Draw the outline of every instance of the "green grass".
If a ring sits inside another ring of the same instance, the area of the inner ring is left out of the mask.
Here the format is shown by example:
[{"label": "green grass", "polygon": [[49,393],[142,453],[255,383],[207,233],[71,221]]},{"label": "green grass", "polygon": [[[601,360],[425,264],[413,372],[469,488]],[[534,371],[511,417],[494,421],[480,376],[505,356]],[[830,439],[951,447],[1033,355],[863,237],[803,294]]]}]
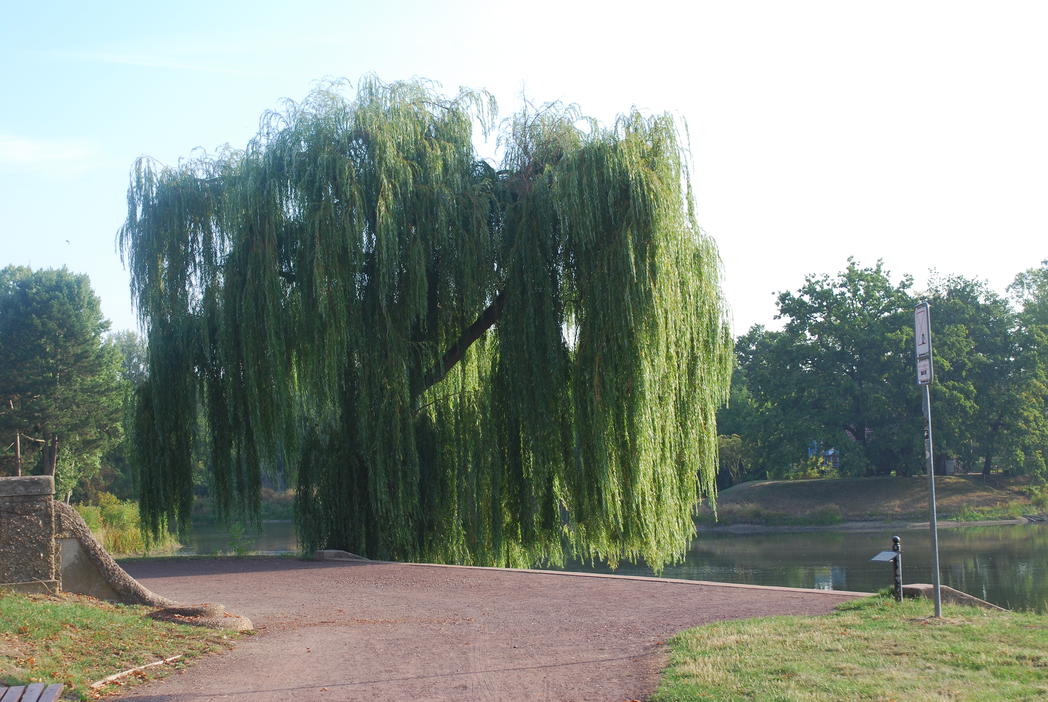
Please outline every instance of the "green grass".
[{"label": "green grass", "polygon": [[952,519],[962,522],[987,521],[1014,519],[1023,515],[1033,512],[1029,505],[1024,505],[1017,503],[1006,503],[997,505],[976,507],[966,504],[961,507],[959,511],[952,515]]},{"label": "green grass", "polygon": [[671,640],[671,660],[652,701],[717,700],[817,701],[850,700],[946,700],[957,701],[1048,700],[1048,616],[944,606],[941,621],[932,617],[932,604],[925,600],[909,600],[899,604],[890,599],[878,597],[851,601],[824,617],[789,616],[716,623],[682,632]]},{"label": "green grass", "polygon": [[90,684],[111,674],[180,654],[184,657],[172,666],[160,666],[122,680],[124,685],[141,679],[159,677],[197,656],[230,647],[236,634],[209,629],[158,622],[144,616],[149,608],[114,605],[78,595],[29,595],[0,591],[0,685],[22,685],[34,682],[60,682],[66,685],[65,696],[71,699],[92,699]]}]

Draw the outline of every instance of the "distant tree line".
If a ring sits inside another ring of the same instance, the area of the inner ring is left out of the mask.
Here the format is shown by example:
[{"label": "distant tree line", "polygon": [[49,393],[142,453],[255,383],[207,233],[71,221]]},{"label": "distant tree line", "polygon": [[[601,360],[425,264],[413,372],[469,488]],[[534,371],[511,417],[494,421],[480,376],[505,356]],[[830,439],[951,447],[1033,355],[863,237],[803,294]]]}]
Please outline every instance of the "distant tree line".
[{"label": "distant tree line", "polygon": [[1048,262],[1019,274],[1004,296],[994,292],[982,281],[956,276],[934,275],[925,291],[914,291],[912,277],[904,276],[896,283],[881,262],[865,268],[850,258],[846,269],[836,275],[810,275],[796,292],[781,292],[777,302],[781,331],[755,326],[736,340],[736,366],[729,404],[718,413],[721,488],[744,480],[835,475],[863,476],[916,474],[925,470],[921,392],[916,384],[912,311],[920,300],[931,304],[935,378],[931,389],[936,470],[942,472],[948,461],[960,470],[1047,476],[1048,449]]},{"label": "distant tree line", "polygon": [[[915,291],[910,276],[895,281],[881,263],[866,268],[852,260],[836,275],[810,275],[798,290],[778,295],[779,331],[756,325],[735,341],[736,362],[730,400],[718,413],[721,488],[750,479],[834,476],[913,475],[924,471],[921,396],[915,381],[913,307],[923,299],[931,303],[935,366],[932,402],[937,471],[951,461],[959,470],[1048,476],[1048,262],[1019,274],[1003,296],[982,282],[958,276],[934,276],[924,291]],[[54,473],[60,499],[87,499],[104,490],[123,498],[136,496],[135,478],[126,437],[132,421],[133,388],[149,377],[145,341],[130,330],[111,334],[86,276],[65,270],[37,270],[11,266],[0,270],[0,475]],[[204,485],[205,447],[194,446],[195,482]]]}]

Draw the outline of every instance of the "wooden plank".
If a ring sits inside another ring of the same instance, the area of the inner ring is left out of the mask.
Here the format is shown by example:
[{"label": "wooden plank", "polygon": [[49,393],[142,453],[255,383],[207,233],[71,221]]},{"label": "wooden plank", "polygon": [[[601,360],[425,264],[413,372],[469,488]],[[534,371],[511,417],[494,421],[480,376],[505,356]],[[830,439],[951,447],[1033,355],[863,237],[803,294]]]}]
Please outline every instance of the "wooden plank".
[{"label": "wooden plank", "polygon": [[37,702],[57,702],[63,690],[64,686],[63,684],[50,684],[45,689],[39,698]]},{"label": "wooden plank", "polygon": [[18,702],[20,699],[25,689],[25,686],[12,686],[14,687],[0,688],[0,692],[4,692],[3,696],[0,698],[0,702]]},{"label": "wooden plank", "polygon": [[46,686],[44,683],[33,683],[28,685],[23,693],[21,702],[38,702],[40,694],[42,693]]}]

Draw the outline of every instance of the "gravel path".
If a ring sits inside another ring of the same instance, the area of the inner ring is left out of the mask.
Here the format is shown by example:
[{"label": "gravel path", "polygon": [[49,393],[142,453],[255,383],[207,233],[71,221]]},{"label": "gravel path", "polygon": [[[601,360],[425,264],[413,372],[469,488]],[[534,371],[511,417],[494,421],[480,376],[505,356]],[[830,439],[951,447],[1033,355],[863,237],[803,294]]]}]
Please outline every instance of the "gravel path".
[{"label": "gravel path", "polygon": [[259,634],[243,638],[231,652],[208,657],[164,680],[131,689],[119,699],[158,702],[223,699],[251,701],[288,700],[642,700],[654,691],[666,654],[662,642],[682,629],[717,620],[784,614],[822,614],[859,593],[756,587],[646,578],[369,562],[310,562],[277,558],[175,559],[126,563],[126,570],[153,591],[184,603],[217,602],[252,620]]}]

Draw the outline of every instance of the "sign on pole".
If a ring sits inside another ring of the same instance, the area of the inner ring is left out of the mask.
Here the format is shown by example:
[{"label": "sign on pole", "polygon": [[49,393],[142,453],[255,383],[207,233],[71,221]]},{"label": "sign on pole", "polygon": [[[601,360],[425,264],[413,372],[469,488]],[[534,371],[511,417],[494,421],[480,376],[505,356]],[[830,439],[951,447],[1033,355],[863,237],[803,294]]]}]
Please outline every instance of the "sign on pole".
[{"label": "sign on pole", "polygon": [[929,385],[932,381],[933,373],[931,356],[917,359],[917,383],[920,385]]},{"label": "sign on pole", "polygon": [[917,382],[923,389],[923,406],[926,423],[925,432],[925,443],[930,493],[930,523],[933,563],[933,579],[935,599],[935,617],[941,617],[941,593],[935,488],[930,388],[933,378],[932,352],[929,303],[923,301],[915,309],[914,320],[917,374]]},{"label": "sign on pole", "polygon": [[915,308],[915,331],[916,353],[917,358],[919,358],[931,355],[931,340],[930,325],[929,306],[927,302],[923,302]]}]

